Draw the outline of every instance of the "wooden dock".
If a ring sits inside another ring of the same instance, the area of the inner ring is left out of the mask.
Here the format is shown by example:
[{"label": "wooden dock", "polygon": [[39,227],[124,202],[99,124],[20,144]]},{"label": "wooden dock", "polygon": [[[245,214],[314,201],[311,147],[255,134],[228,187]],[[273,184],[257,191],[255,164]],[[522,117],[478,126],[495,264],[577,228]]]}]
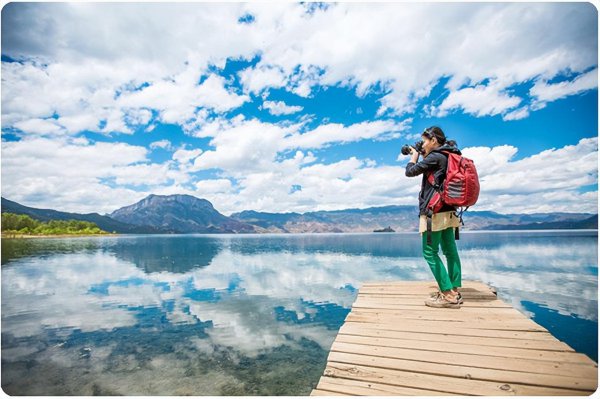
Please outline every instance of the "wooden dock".
[{"label": "wooden dock", "polygon": [[432,396],[470,395],[569,396],[590,395],[596,390],[598,377],[597,363],[555,338],[545,329],[497,297],[493,289],[480,282],[466,281],[460,291],[465,299],[461,309],[437,309],[426,307],[423,300],[438,289],[435,282],[392,282],[364,284],[359,291],[358,297],[339,332],[330,352],[325,370],[312,396],[354,395],[379,396],[389,395]]}]

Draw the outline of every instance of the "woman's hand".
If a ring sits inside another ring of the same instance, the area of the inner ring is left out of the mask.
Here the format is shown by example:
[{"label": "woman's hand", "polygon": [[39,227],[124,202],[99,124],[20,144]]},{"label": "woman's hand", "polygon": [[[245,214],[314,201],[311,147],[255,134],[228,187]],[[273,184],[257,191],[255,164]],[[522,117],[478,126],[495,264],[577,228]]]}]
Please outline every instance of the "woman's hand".
[{"label": "woman's hand", "polygon": [[411,158],[410,162],[415,163],[416,163],[418,159],[420,154],[417,152],[415,148],[411,147],[410,148],[411,154]]}]

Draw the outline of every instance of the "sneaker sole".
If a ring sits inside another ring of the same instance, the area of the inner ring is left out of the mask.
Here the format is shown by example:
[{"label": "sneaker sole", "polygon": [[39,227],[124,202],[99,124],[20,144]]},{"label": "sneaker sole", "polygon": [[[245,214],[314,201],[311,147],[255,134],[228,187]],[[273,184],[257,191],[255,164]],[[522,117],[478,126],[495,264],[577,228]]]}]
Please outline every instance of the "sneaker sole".
[{"label": "sneaker sole", "polygon": [[446,304],[438,304],[425,302],[425,305],[429,307],[438,308],[445,308],[456,309],[460,309],[460,305],[459,303],[453,304],[452,303]]}]

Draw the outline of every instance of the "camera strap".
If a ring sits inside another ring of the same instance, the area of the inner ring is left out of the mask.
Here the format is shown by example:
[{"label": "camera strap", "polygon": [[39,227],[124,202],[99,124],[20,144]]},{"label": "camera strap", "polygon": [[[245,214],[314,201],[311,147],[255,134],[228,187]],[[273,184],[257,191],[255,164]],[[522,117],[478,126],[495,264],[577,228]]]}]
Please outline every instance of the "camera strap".
[{"label": "camera strap", "polygon": [[428,209],[428,211],[426,217],[427,230],[426,233],[427,234],[426,241],[427,245],[432,245],[432,217],[433,213],[431,209]]}]

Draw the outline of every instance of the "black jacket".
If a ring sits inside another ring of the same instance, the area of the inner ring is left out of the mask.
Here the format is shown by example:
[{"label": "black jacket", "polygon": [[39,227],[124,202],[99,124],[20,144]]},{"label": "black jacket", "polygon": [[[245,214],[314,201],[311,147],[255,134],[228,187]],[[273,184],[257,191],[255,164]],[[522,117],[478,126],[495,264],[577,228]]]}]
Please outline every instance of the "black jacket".
[{"label": "black jacket", "polygon": [[[419,215],[427,215],[427,206],[436,189],[441,188],[446,176],[447,162],[447,156],[440,151],[446,151],[461,154],[458,148],[446,145],[444,145],[432,151],[418,163],[409,162],[406,167],[406,177],[413,177],[423,174],[421,189],[419,195]],[[428,181],[427,176],[433,172],[436,185],[434,188]],[[451,211],[457,210],[454,206],[449,206],[444,204],[440,212]]]}]

